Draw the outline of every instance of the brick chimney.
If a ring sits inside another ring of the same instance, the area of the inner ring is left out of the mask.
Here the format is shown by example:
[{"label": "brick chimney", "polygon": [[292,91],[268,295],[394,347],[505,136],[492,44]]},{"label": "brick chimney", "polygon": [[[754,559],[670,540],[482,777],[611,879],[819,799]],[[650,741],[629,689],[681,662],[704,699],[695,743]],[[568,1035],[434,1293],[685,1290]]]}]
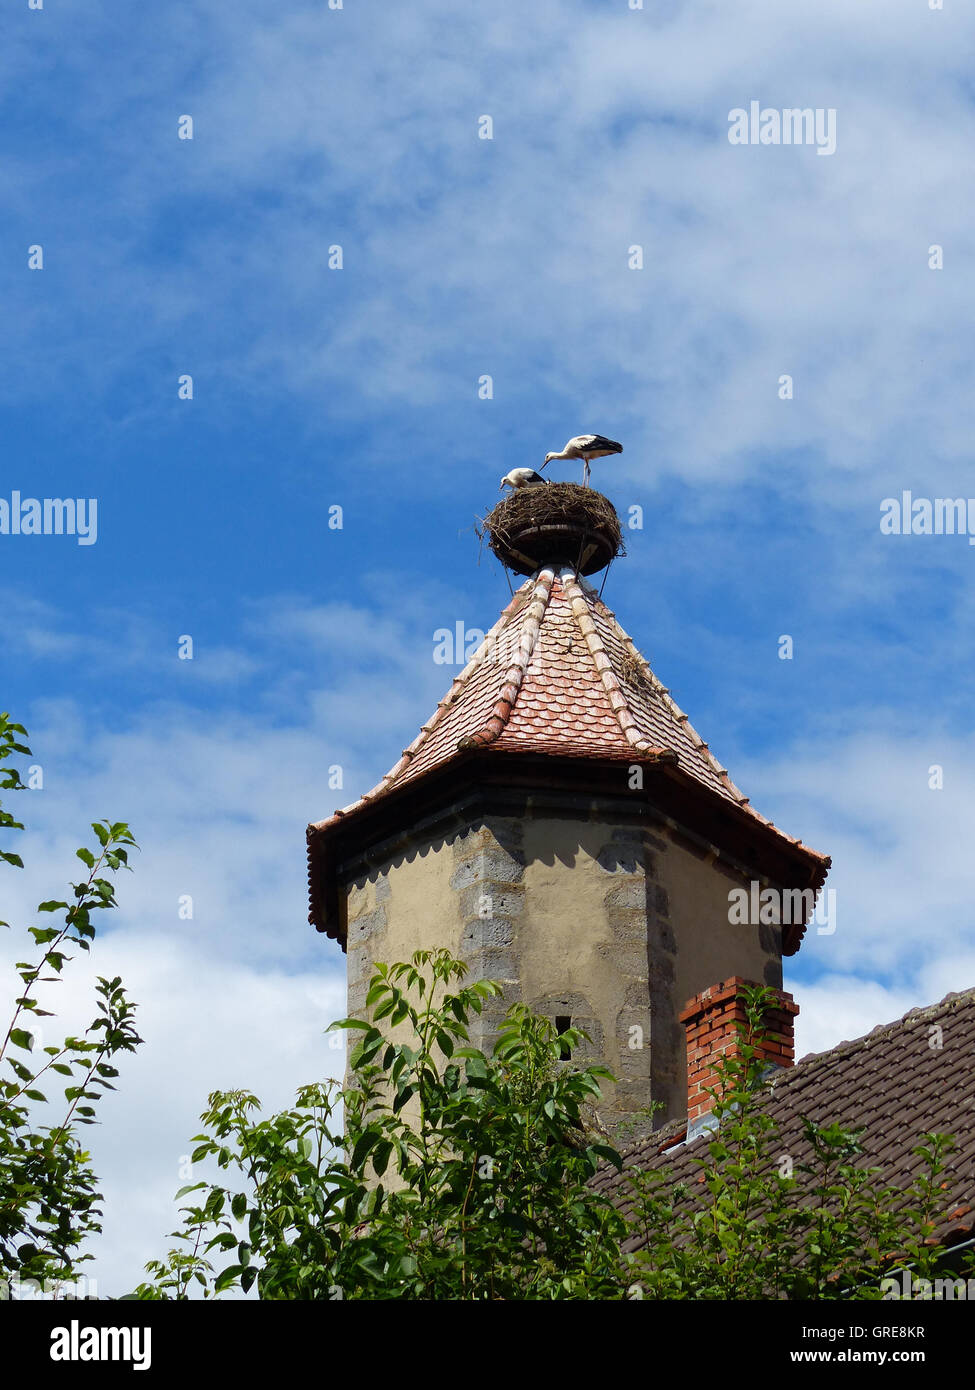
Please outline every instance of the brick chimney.
[{"label": "brick chimney", "polygon": [[[714,1063],[722,1056],[739,1056],[741,1043],[738,1028],[747,1028],[746,1005],[738,995],[753,983],[735,976],[704,990],[689,1001],[679,1017],[686,1027],[688,1138],[693,1129],[701,1130],[702,1126],[694,1124],[713,1110],[714,1099],[705,1089],[719,1085]],[[753,1042],[761,1059],[776,1066],[789,1067],[794,1063],[794,1019],[800,1010],[790,994],[775,989],[774,994],[778,1002],[764,1017],[765,1038]]]}]

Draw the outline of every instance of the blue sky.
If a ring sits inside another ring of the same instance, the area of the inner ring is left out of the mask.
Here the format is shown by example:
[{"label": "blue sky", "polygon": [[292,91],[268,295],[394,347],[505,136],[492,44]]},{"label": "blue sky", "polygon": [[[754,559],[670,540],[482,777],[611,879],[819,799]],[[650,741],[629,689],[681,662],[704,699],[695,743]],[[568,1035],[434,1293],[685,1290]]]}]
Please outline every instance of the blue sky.
[{"label": "blue sky", "polygon": [[[10,10],[1,60],[4,496],[98,498],[98,541],[0,535],[0,582],[5,608],[2,703],[28,725],[45,788],[29,795],[28,871],[4,887],[18,921],[68,873],[83,826],[99,815],[129,819],[143,848],[93,966],[123,976],[141,1006],[146,1047],[128,1063],[93,1144],[110,1203],[96,1275],[116,1293],[165,1245],[180,1162],[209,1088],[241,1084],[282,1105],[298,1083],[338,1066],[320,1031],[343,1007],[343,958],[306,926],[303,827],[373,785],[413,737],[453,674],[432,662],[433,632],[458,622],[486,629],[508,596],[504,575],[473,533],[508,467],[537,464],[575,432],[597,430],[625,442],[621,458],[594,464],[595,481],[621,510],[645,508],[604,596],[756,807],[834,859],[837,933],[808,939],[786,976],[801,1005],[800,1050],[820,1049],[974,981],[973,877],[972,550],[962,536],[882,536],[879,505],[886,496],[972,497],[972,232],[965,180],[975,136],[971,33],[960,5],[932,12],[925,0],[665,4],[554,2],[461,7],[443,0],[385,7],[371,0],[134,6],[85,0]],[[837,149],[729,144],[729,111],[750,104],[836,109]],[[62,1008],[82,1022],[82,981],[63,988]],[[193,894],[194,921],[177,920],[176,901]],[[194,637],[194,661],[176,659],[180,635]],[[176,397],[181,374],[193,375],[193,401]],[[44,270],[27,269],[31,245],[43,245]],[[793,636],[794,660],[778,660],[780,635]],[[344,790],[328,790],[330,765],[343,766]],[[193,140],[176,138],[180,116],[193,116]],[[931,765],[944,767],[944,790],[928,789]],[[929,269],[930,246],[943,246],[944,269]]]}]

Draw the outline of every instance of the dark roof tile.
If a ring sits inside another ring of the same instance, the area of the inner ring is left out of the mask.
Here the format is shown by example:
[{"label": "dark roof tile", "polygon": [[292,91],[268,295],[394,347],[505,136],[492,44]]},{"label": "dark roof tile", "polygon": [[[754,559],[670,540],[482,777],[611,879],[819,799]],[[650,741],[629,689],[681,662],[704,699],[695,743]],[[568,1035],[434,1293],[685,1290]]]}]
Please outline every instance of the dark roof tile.
[{"label": "dark roof tile", "polygon": [[[975,988],[962,993],[953,993],[928,1008],[918,1009],[853,1041],[843,1042],[828,1052],[806,1056],[793,1067],[778,1071],[763,1103],[779,1127],[779,1138],[788,1143],[797,1175],[811,1152],[802,1137],[802,1117],[852,1127],[865,1126],[863,1164],[883,1167],[878,1182],[905,1190],[922,1171],[921,1160],[912,1152],[926,1132],[951,1133],[958,1145],[948,1159],[939,1235],[959,1239],[975,1230],[970,1174],[975,1153]],[[700,1173],[697,1160],[708,1155],[706,1135],[682,1147],[672,1147],[686,1131],[685,1121],[656,1132],[623,1154],[627,1167],[668,1170],[673,1182],[693,1183]],[[592,1182],[622,1207],[629,1201],[625,1176],[604,1165]],[[941,1047],[928,1046],[937,1026]]]}]

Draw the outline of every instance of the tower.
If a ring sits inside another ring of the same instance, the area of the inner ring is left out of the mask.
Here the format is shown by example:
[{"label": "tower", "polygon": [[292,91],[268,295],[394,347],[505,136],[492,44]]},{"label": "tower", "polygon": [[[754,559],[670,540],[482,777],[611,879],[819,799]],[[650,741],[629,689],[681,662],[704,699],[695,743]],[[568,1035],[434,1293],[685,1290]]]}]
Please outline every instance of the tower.
[{"label": "tower", "polygon": [[[378,785],[350,806],[308,827],[310,921],[348,951],[349,1013],[362,1013],[373,962],[405,960],[417,949],[444,947],[468,963],[472,977],[502,980],[506,995],[480,1017],[475,1043],[489,1048],[506,1004],[521,999],[563,1028],[572,1025],[590,1034],[576,1058],[603,1061],[619,1080],[604,1093],[606,1123],[641,1115],[655,1102],[655,1125],[688,1113],[683,1006],[717,982],[737,977],[782,987],[782,956],[795,953],[830,861],[781,831],[754,810],[710,752],[586,577],[606,567],[619,549],[619,523],[608,499],[570,483],[523,489],[499,505],[486,521],[493,550],[526,579],[412,743]],[[731,902],[750,902],[767,889],[801,909],[795,914],[731,911]]]}]

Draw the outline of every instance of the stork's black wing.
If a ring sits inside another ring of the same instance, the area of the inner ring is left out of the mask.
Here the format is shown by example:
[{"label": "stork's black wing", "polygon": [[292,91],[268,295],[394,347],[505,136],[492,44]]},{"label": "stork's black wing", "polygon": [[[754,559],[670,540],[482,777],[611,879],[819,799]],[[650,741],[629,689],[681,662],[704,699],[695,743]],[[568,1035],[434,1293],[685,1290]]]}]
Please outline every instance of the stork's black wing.
[{"label": "stork's black wing", "polygon": [[585,441],[582,447],[587,449],[592,448],[604,449],[609,452],[616,453],[621,453],[624,447],[619,443],[597,434],[582,437]]}]

